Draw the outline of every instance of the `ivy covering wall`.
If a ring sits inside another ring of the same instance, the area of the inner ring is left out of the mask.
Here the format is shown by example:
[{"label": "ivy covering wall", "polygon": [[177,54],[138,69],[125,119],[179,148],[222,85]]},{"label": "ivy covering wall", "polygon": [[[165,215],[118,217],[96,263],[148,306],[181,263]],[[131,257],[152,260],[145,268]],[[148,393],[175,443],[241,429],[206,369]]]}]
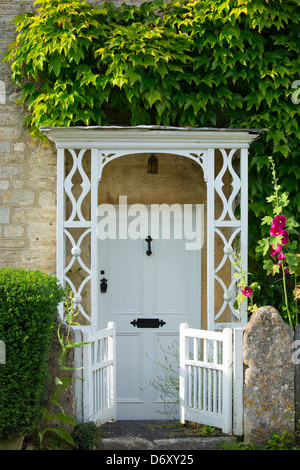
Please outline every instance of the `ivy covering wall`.
[{"label": "ivy covering wall", "polygon": [[[272,181],[268,156],[273,156],[283,189],[290,194],[289,212],[296,214],[300,203],[297,180],[300,174],[299,158],[300,72],[299,48],[300,40],[300,8],[298,0],[217,0],[173,1],[154,0],[138,6],[124,4],[118,7],[111,3],[103,3],[96,7],[83,0],[39,0],[35,12],[19,16],[15,19],[18,36],[5,55],[5,60],[11,61],[12,79],[22,90],[21,103],[29,113],[25,121],[33,136],[40,137],[39,126],[105,125],[110,124],[154,124],[175,126],[265,128],[269,131],[252,145],[250,157],[250,192],[249,196],[250,224],[250,268],[260,273],[261,263],[255,251],[256,242],[267,228],[259,223],[267,211],[265,201],[271,191]],[[269,289],[265,302],[273,298],[275,292]]]}]

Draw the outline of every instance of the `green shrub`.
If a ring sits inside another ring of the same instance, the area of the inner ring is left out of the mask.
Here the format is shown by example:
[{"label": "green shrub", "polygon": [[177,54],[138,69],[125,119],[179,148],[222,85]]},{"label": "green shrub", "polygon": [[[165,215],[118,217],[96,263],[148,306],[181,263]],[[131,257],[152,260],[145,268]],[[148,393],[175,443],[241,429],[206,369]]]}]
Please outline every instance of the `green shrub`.
[{"label": "green shrub", "polygon": [[0,366],[0,438],[30,434],[40,420],[42,401],[45,395],[45,390],[48,373],[48,358],[52,336],[57,314],[57,306],[64,296],[64,290],[59,286],[56,277],[37,271],[28,271],[23,269],[3,268],[0,272],[0,338],[6,344],[6,363]]},{"label": "green shrub", "polygon": [[94,447],[100,435],[100,430],[94,422],[87,422],[85,423],[77,423],[72,433],[72,436],[74,440],[76,450],[93,450]]}]

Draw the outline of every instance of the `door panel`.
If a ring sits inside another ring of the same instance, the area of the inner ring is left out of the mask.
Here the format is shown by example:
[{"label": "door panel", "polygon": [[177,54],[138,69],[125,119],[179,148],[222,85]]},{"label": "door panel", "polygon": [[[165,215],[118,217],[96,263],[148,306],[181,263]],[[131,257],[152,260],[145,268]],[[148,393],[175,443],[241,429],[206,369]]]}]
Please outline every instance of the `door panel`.
[{"label": "door panel", "polygon": [[[111,240],[108,244],[108,257],[109,277],[110,291],[119,295],[109,295],[109,315],[135,313],[139,314],[142,312],[141,299],[141,284],[142,280],[141,265],[141,240],[129,240]],[[127,275],[130,271],[131,275]]]},{"label": "door panel", "polygon": [[118,334],[116,359],[118,373],[117,388],[117,398],[118,402],[142,402],[141,378],[142,368],[141,359],[142,355],[141,344],[141,334],[131,334]]},{"label": "door panel", "polygon": [[[146,253],[148,245],[144,238],[133,240],[129,239],[99,240],[100,262],[99,266],[108,282],[107,293],[99,293],[99,329],[110,320],[116,323],[117,419],[165,419],[166,403],[170,401],[170,396],[165,396],[162,386],[159,390],[152,383],[164,383],[166,377],[165,373],[178,367],[178,359],[176,338],[179,333],[179,323],[186,322],[196,328],[200,326],[201,284],[200,272],[201,252],[185,250],[185,240],[173,239],[171,230],[171,239],[154,239],[151,243],[152,253],[149,257]],[[162,320],[166,323],[158,328],[139,328],[131,323],[140,318]],[[132,222],[128,216],[128,223]]]},{"label": "door panel", "polygon": [[187,314],[187,306],[188,298],[187,294],[188,288],[188,260],[184,248],[184,240],[155,240],[155,253],[154,258],[155,270],[154,287],[155,303],[154,308],[156,313],[162,315],[167,314]]}]

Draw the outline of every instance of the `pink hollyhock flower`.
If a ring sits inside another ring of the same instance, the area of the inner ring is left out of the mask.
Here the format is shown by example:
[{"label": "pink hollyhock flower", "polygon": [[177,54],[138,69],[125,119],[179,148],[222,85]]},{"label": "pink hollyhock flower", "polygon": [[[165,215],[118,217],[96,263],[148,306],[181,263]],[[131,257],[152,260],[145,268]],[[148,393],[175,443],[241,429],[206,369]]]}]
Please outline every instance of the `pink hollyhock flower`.
[{"label": "pink hollyhock flower", "polygon": [[284,271],[285,274],[289,274],[289,269],[287,268],[285,268]]},{"label": "pink hollyhock flower", "polygon": [[253,292],[251,288],[247,286],[243,289],[242,290],[242,294],[247,297],[250,297],[251,296]]},{"label": "pink hollyhock flower", "polygon": [[275,226],[279,227],[284,228],[286,224],[286,217],[282,215],[278,215],[277,217],[276,215],[272,221],[271,228],[273,228]]},{"label": "pink hollyhock flower", "polygon": [[273,246],[271,243],[271,251],[270,249],[271,256],[273,256],[280,252],[282,248],[282,247],[283,246],[278,243],[275,250],[274,248],[273,250]]},{"label": "pink hollyhock flower", "polygon": [[274,236],[275,237],[283,235],[283,231],[281,227],[276,225],[272,227],[270,231],[270,235]]},{"label": "pink hollyhock flower", "polygon": [[282,233],[282,237],[281,242],[283,245],[288,243],[289,239],[288,233],[287,230],[283,230]]},{"label": "pink hollyhock flower", "polygon": [[278,255],[278,260],[282,260],[285,259],[285,256],[283,252],[280,252]]}]

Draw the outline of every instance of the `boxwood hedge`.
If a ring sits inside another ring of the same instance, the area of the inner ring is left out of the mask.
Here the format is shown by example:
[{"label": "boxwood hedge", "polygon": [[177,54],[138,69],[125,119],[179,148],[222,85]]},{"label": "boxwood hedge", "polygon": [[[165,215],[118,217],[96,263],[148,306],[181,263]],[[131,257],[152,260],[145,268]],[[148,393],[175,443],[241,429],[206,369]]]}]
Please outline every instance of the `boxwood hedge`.
[{"label": "boxwood hedge", "polygon": [[0,438],[4,438],[29,434],[33,431],[41,417],[42,401],[45,395],[46,382],[48,375],[48,358],[59,302],[63,300],[64,291],[55,277],[38,271],[32,271],[23,269],[3,268],[0,272],[0,338],[6,345],[6,363],[0,365]]}]

